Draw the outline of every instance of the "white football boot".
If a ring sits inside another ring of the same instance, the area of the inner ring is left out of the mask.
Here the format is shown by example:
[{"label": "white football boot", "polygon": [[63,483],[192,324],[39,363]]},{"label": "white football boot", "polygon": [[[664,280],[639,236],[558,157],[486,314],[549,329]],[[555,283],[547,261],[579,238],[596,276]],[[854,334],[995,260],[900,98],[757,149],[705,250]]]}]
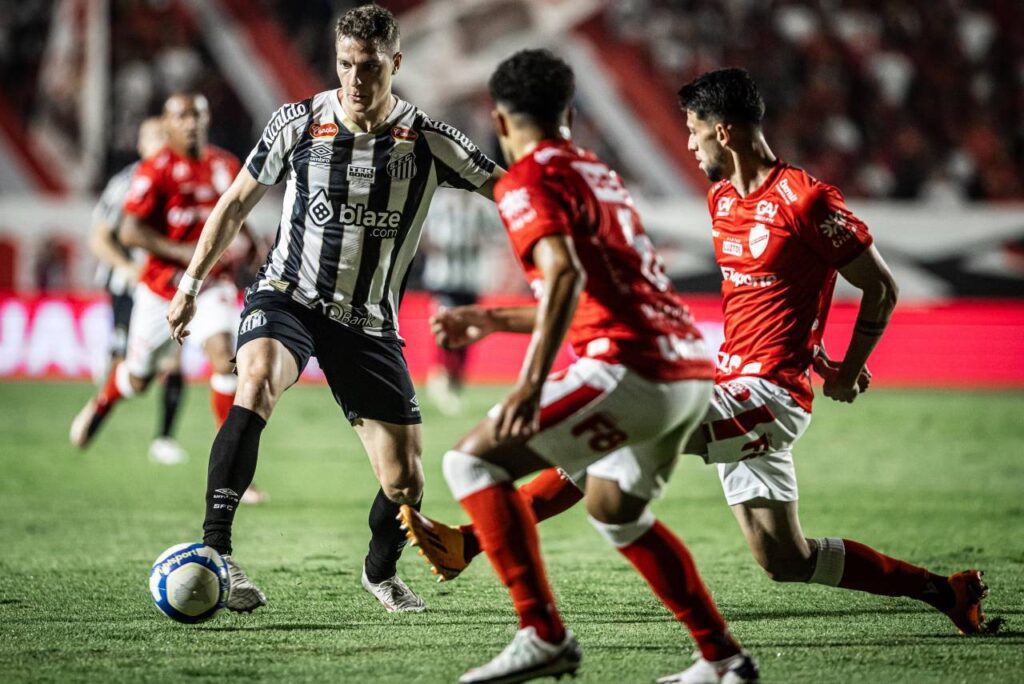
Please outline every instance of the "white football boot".
[{"label": "white football boot", "polygon": [[572,632],[567,630],[562,643],[554,644],[545,641],[538,637],[535,627],[530,626],[519,630],[509,645],[497,656],[488,663],[468,671],[459,679],[460,684],[511,684],[548,676],[559,678],[566,674],[574,675],[580,666],[582,655],[579,645]]},{"label": "white football boot", "polygon": [[187,453],[176,440],[170,437],[157,437],[152,442],[149,448],[148,454],[151,461],[165,465],[176,465],[184,463],[189,459]]},{"label": "white football boot", "polygon": [[686,670],[676,674],[666,676],[658,679],[657,684],[751,684],[759,682],[759,673],[756,661],[748,652],[742,651],[735,655],[719,661],[709,661],[700,656],[699,652],[694,654],[695,663]]},{"label": "white football boot", "polygon": [[397,574],[378,583],[373,583],[369,581],[364,567],[362,574],[361,581],[363,588],[375,597],[385,608],[389,612],[422,612],[427,609],[425,602],[417,595],[399,578]]},{"label": "white football boot", "polygon": [[230,581],[230,591],[227,603],[227,608],[232,611],[249,613],[267,604],[267,600],[264,593],[250,580],[240,566],[228,555],[221,555],[228,568]]}]

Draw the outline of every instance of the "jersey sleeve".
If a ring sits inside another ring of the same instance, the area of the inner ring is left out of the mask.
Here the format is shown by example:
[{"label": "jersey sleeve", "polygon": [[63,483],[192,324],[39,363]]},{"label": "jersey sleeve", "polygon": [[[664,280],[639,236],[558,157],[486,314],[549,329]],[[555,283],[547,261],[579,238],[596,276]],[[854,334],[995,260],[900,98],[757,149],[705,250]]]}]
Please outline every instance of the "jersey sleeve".
[{"label": "jersey sleeve", "polygon": [[509,182],[509,177],[505,176],[499,186],[496,198],[500,215],[505,226],[517,256],[526,264],[532,264],[532,253],[534,245],[542,238],[551,235],[571,235],[572,218],[569,209],[557,194],[542,183],[516,184]]},{"label": "jersey sleeve", "polygon": [[496,164],[480,150],[467,136],[448,124],[427,119],[424,123],[422,129],[433,157],[440,185],[470,191],[475,190],[484,184],[491,176]]},{"label": "jersey sleeve", "polygon": [[274,185],[283,180],[289,166],[291,153],[301,137],[309,112],[309,105],[305,103],[287,104],[277,110],[271,118],[264,130],[257,144],[250,153],[244,165],[255,180],[264,185]]},{"label": "jersey sleeve", "polygon": [[163,170],[165,166],[158,166],[150,160],[139,164],[133,175],[125,196],[123,207],[123,212],[147,221],[160,211],[164,200],[163,185]]},{"label": "jersey sleeve", "polygon": [[841,268],[865,251],[872,244],[873,239],[865,223],[855,216],[847,206],[841,192],[836,188],[824,183],[818,183],[812,188],[800,210],[800,214],[795,222],[800,237],[830,266],[837,269]]}]

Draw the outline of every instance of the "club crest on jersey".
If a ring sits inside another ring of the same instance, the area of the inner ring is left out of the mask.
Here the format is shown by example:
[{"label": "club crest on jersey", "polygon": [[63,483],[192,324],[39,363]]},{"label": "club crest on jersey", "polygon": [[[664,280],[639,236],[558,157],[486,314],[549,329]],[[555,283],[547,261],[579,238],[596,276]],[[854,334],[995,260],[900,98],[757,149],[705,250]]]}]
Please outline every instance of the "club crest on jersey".
[{"label": "club crest on jersey", "polygon": [[260,309],[253,309],[242,322],[239,329],[239,334],[243,335],[253,330],[266,324],[267,320],[264,312]]},{"label": "club crest on jersey", "polygon": [[334,216],[333,206],[327,197],[325,189],[321,189],[315,196],[307,211],[315,224],[322,227]]},{"label": "club crest on jersey", "polygon": [[770,236],[770,232],[764,224],[758,223],[750,230],[748,237],[748,247],[752,256],[755,258],[761,257],[767,248]]},{"label": "club crest on jersey", "polygon": [[310,126],[309,133],[312,138],[332,138],[337,135],[339,129],[337,125],[332,122],[322,123],[313,122]]},{"label": "club crest on jersey", "polygon": [[390,177],[395,180],[407,180],[415,176],[417,171],[415,156],[412,152],[397,155],[392,152],[386,168]]}]

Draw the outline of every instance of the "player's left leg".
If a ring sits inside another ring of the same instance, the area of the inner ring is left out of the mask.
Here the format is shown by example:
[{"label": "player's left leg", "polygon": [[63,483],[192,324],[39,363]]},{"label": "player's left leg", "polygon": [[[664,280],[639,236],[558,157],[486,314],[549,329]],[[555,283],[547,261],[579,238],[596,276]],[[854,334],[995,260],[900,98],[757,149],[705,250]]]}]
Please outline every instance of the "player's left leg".
[{"label": "player's left leg", "polygon": [[176,344],[170,346],[161,364],[162,382],[157,433],[149,447],[149,458],[157,463],[172,464],[186,462],[188,454],[173,436],[173,429],[181,404],[184,391],[184,380],[181,364],[181,346]]},{"label": "player's left leg", "polygon": [[968,570],[945,577],[902,560],[888,556],[860,542],[838,537],[807,539],[801,530],[796,501],[778,501],[756,498],[732,505],[732,509],[755,558],[772,580],[784,582],[810,582],[881,595],[913,598],[926,603],[947,615],[961,632],[968,634],[979,633],[988,630],[980,603],[987,591],[978,571]]},{"label": "player's left leg", "polygon": [[[758,681],[757,664],[734,638],[705,585],[687,547],[670,529],[655,518],[648,505],[648,500],[624,492],[618,481],[591,473],[587,477],[586,504],[591,523],[636,569],[665,607],[688,629],[701,654],[699,661],[686,671],[658,680],[666,682],[720,682],[727,673],[729,681],[738,683]],[[606,471],[609,475],[615,472],[614,466]],[[678,448],[677,442],[669,450]]]},{"label": "player's left leg", "polygon": [[371,507],[368,519],[371,537],[361,579],[364,588],[376,597],[389,612],[421,612],[427,605],[397,575],[397,562],[407,542],[398,519],[399,508],[404,504],[419,508],[423,492],[423,475],[421,461],[422,444],[420,424],[396,424],[370,419],[357,419],[353,425],[366,451],[380,487]]},{"label": "player's left leg", "polygon": [[318,360],[334,396],[362,442],[381,486],[371,506],[369,517],[371,537],[362,575],[362,586],[378,599],[387,610],[416,612],[424,610],[426,604],[397,576],[396,564],[407,541],[397,518],[400,505],[420,506],[423,492],[421,457],[420,408],[399,340],[372,337],[355,332],[324,317],[317,319],[316,353]]}]

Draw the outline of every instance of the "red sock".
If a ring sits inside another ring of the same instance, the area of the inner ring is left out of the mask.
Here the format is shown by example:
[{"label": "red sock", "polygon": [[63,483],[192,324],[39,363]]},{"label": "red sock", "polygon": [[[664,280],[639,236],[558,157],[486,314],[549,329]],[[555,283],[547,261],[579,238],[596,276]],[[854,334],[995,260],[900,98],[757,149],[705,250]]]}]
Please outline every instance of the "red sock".
[{"label": "red sock", "polygon": [[553,594],[548,583],[540,553],[535,520],[529,507],[511,483],[500,483],[474,493],[459,501],[472,520],[484,551],[488,556],[500,579],[508,588],[522,628],[533,626],[541,638],[550,643],[559,643],[565,638],[565,629],[555,605]]},{"label": "red sock", "polygon": [[941,610],[946,609],[950,593],[947,579],[928,570],[882,554],[859,542],[843,539],[845,554],[843,574],[838,587],[889,596],[904,596],[924,601]]},{"label": "red sock", "polygon": [[[518,488],[519,494],[531,509],[537,522],[553,517],[570,508],[583,498],[583,492],[557,468],[550,468],[543,471],[532,480]],[[481,549],[472,524],[459,526],[464,538],[464,556],[467,562],[480,553]]]},{"label": "red sock", "polygon": [[97,396],[97,401],[99,410],[106,411],[124,397],[117,386],[117,372],[123,362],[119,362],[111,367],[105,384],[103,388]]},{"label": "red sock", "polygon": [[647,581],[656,595],[678,620],[686,625],[705,659],[715,661],[730,657],[740,651],[739,645],[730,635],[726,624],[704,584],[688,549],[670,530],[658,521],[636,541],[619,549]]},{"label": "red sock", "polygon": [[219,392],[211,388],[210,400],[212,409],[217,423],[218,428],[223,425],[234,402],[235,393],[225,393]]}]

